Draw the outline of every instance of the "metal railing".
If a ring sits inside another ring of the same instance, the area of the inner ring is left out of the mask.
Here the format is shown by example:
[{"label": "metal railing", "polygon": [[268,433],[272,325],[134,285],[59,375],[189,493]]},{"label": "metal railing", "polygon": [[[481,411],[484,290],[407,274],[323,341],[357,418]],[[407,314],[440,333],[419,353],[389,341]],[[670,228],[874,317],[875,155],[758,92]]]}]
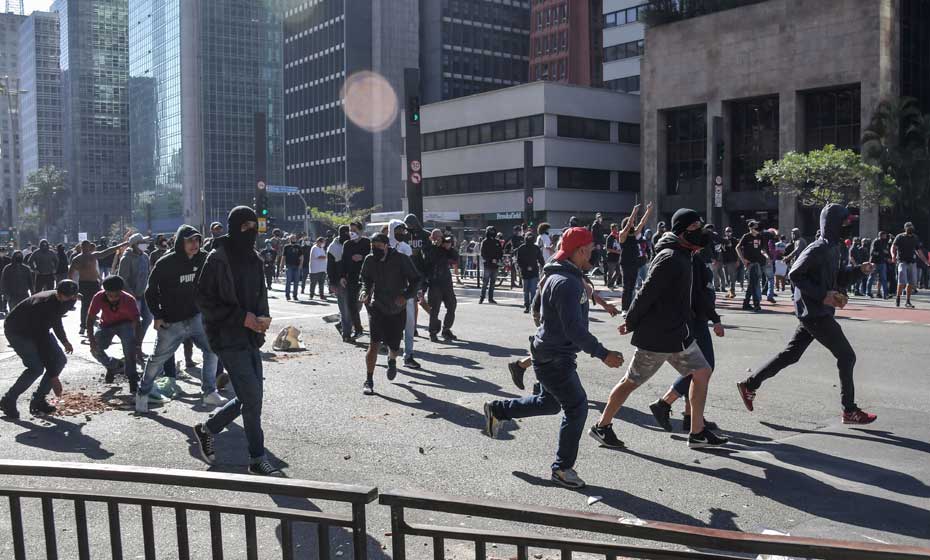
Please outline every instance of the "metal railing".
[{"label": "metal railing", "polygon": [[224,548],[222,514],[240,516],[244,519],[244,532],[247,560],[257,560],[259,547],[256,526],[257,519],[279,520],[280,544],[284,560],[294,559],[294,523],[311,523],[317,525],[318,558],[330,558],[330,527],[344,528],[351,531],[355,560],[367,559],[366,505],[377,498],[377,488],[369,487],[199,471],[157,469],[129,466],[5,460],[0,462],[0,475],[52,478],[79,479],[219,490],[238,493],[259,494],[304,499],[317,499],[351,504],[351,515],[305,511],[281,507],[265,507],[249,505],[230,505],[213,502],[82,491],[31,489],[0,486],[0,496],[8,496],[14,560],[26,560],[26,536],[23,520],[23,499],[38,499],[41,503],[46,559],[59,559],[55,509],[55,500],[72,501],[79,560],[90,560],[90,537],[88,529],[88,503],[106,503],[111,559],[120,560],[124,557],[120,506],[138,506],[141,512],[142,542],[145,560],[155,560],[156,553],[153,509],[165,509],[174,511],[177,546],[177,553],[169,556],[181,560],[189,560],[191,544],[188,528],[188,511],[208,512],[211,554],[214,560],[222,560]]},{"label": "metal railing", "polygon": [[[406,537],[411,536],[432,538],[433,555],[436,560],[444,558],[446,540],[473,542],[476,560],[486,560],[488,544],[516,545],[518,560],[528,560],[530,547],[560,551],[562,560],[570,560],[574,552],[603,555],[609,560],[621,558],[657,560],[745,560],[745,556],[735,556],[730,553],[769,554],[828,560],[930,560],[930,548],[885,545],[876,543],[838,541],[786,536],[755,534],[633,519],[623,519],[615,516],[509,503],[451,498],[401,491],[391,491],[380,494],[380,504],[390,506],[393,560],[406,560]],[[553,536],[550,532],[537,535],[410,523],[405,518],[406,510],[415,510],[508,521],[550,528],[558,528],[686,546],[693,550],[674,550]]]}]

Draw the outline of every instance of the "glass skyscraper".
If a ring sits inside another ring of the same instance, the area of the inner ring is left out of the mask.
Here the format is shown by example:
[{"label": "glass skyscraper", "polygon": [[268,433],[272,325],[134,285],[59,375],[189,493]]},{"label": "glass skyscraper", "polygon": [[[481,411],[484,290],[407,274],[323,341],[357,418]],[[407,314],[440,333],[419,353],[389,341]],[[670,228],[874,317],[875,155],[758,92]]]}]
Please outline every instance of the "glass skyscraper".
[{"label": "glass skyscraper", "polygon": [[0,211],[0,223],[6,228],[13,227],[16,223],[16,197],[21,181],[21,155],[19,126],[18,91],[21,89],[18,78],[19,26],[25,18],[11,13],[0,14],[0,87],[6,88],[0,98],[0,182],[0,199],[2,199],[2,211]]},{"label": "glass skyscraper", "polygon": [[[281,0],[129,0],[130,133],[133,221],[143,231],[161,232],[173,230],[183,222],[202,227],[214,221],[224,222],[230,208],[240,204],[252,204],[257,180],[263,179],[270,184],[283,183],[282,19]],[[265,142],[258,148],[255,139],[265,137]],[[255,128],[265,122],[265,135]]]},{"label": "glass skyscraper", "polygon": [[74,240],[76,233],[87,233],[91,239],[109,234],[112,225],[126,227],[130,225],[128,82],[127,0],[55,0],[51,10],[59,15],[63,138],[63,166],[66,170],[70,204],[65,227]]}]

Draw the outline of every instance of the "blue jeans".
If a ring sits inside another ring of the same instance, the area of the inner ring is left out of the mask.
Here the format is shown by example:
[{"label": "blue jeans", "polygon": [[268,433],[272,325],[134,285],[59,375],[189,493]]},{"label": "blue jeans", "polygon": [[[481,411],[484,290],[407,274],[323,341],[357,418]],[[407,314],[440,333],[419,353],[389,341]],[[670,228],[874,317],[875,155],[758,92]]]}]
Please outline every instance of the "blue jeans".
[{"label": "blue jeans", "polygon": [[182,343],[189,338],[203,353],[203,363],[201,369],[201,389],[204,396],[214,392],[216,387],[217,356],[211,350],[203,327],[202,315],[198,314],[192,318],[187,320],[163,325],[162,329],[157,332],[157,341],[153,352],[146,365],[142,381],[137,393],[146,395],[151,392],[154,381],[162,368],[168,370],[167,364],[174,362],[175,352]]},{"label": "blue jeans", "polygon": [[137,341],[140,345],[143,341],[146,333],[153,321],[153,316],[143,296],[136,300],[140,315],[140,321],[141,325],[138,333],[137,334]]},{"label": "blue jeans", "polygon": [[406,318],[404,336],[404,360],[413,358],[413,352],[416,327],[416,312],[417,298],[409,298],[406,304]]},{"label": "blue jeans", "polygon": [[287,266],[286,273],[285,288],[286,298],[291,298],[291,288],[293,285],[293,298],[297,300],[297,297],[300,279],[300,267]]},{"label": "blue jeans", "polygon": [[483,271],[482,279],[481,298],[484,299],[486,294],[489,300],[494,300],[494,290],[498,271],[498,267],[486,267]]},{"label": "blue jeans", "polygon": [[573,468],[577,458],[580,439],[584,431],[588,408],[587,396],[578,375],[574,356],[551,358],[539,356],[534,353],[533,367],[541,388],[540,393],[517,399],[493,401],[490,406],[493,413],[498,419],[513,419],[557,414],[561,410],[564,414],[561,423],[555,462],[551,465],[552,470],[561,470]]},{"label": "blue jeans", "polygon": [[241,415],[250,457],[253,464],[265,459],[264,436],[261,423],[263,392],[263,374],[260,350],[256,347],[238,350],[221,350],[217,354],[228,372],[237,397],[229,401],[205,423],[206,429],[213,434],[218,434]]},{"label": "blue jeans", "polygon": [[765,274],[767,282],[767,296],[769,299],[774,298],[775,293],[774,274],[774,264],[771,262],[767,262],[764,266],[765,270]]},{"label": "blue jeans", "polygon": [[340,315],[341,332],[343,337],[349,337],[352,333],[352,312],[351,305],[356,304],[350,301],[349,292],[346,288],[339,286],[336,289],[337,302]]},{"label": "blue jeans", "polygon": [[877,263],[873,271],[869,276],[867,283],[867,293],[871,294],[873,283],[877,278],[880,291],[880,297],[887,297],[888,293],[888,279],[887,275],[888,269],[887,263]]},{"label": "blue jeans", "polygon": [[51,333],[47,332],[35,338],[18,336],[13,334],[7,334],[7,341],[21,359],[26,368],[6,394],[5,398],[13,402],[41,377],[42,379],[33,395],[33,400],[43,400],[51,390],[53,379],[59,376],[67,361],[66,357]]},{"label": "blue jeans", "polygon": [[[693,320],[689,322],[689,326],[697,344],[711,368],[715,368],[715,358],[711,332],[706,321],[697,321]],[[689,397],[689,392],[692,379],[691,375],[680,376],[673,385],[673,389],[682,397],[686,399]]]},{"label": "blue jeans", "polygon": [[106,351],[113,342],[114,337],[119,338],[122,348],[125,374],[129,380],[131,388],[135,389],[138,378],[136,367],[136,358],[137,338],[133,324],[128,321],[105,327],[101,327],[93,333],[96,340],[96,345],[91,354],[100,363],[109,369],[115,366],[118,360],[107,355]]},{"label": "blue jeans", "polygon": [[529,278],[523,278],[523,283],[524,305],[525,309],[529,309],[531,306],[538,289],[539,277],[531,277]]},{"label": "blue jeans", "polygon": [[754,306],[758,307],[760,305],[761,297],[761,265],[758,263],[750,263],[748,270],[748,283],[744,300],[744,306],[750,304],[750,297],[752,298]]}]

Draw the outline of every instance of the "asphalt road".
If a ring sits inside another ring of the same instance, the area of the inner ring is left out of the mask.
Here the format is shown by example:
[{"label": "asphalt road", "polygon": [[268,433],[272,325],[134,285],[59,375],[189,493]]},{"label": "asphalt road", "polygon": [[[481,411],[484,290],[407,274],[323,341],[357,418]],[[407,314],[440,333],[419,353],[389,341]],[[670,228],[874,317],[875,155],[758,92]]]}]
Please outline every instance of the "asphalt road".
[{"label": "asphalt road", "polygon": [[[301,329],[307,351],[275,355],[266,344],[264,419],[267,448],[289,477],[420,490],[452,496],[487,498],[750,532],[769,529],[794,535],[904,544],[930,544],[930,430],[927,417],[930,303],[922,294],[916,298],[923,310],[896,310],[886,302],[855,298],[841,323],[857,352],[856,385],[859,406],[880,415],[876,424],[858,429],[841,425],[836,360],[815,343],[800,363],[765,384],[759,393],[754,414],[744,410],[734,384],[784,345],[796,325],[786,296],[762,313],[746,313],[722,301],[726,338],[715,340],[717,360],[706,416],[719,424],[732,440],[725,452],[689,451],[682,433],[669,434],[657,427],[646,405],[661,395],[676,376],[668,365],[630,399],[615,426],[628,450],[603,450],[585,435],[576,468],[589,487],[575,492],[552,486],[548,480],[559,420],[557,416],[512,422],[497,441],[483,436],[482,402],[520,395],[505,367],[508,361],[525,355],[533,322],[521,312],[522,300],[501,291],[498,306],[478,305],[473,290],[461,291],[455,344],[435,344],[418,337],[415,352],[424,369],[402,372],[393,384],[384,377],[384,356],[376,374],[377,397],[363,397],[364,347],[344,344],[322,316],[337,312],[335,303],[285,302],[279,290],[272,301],[273,332],[289,324]],[[189,428],[210,410],[195,404],[199,386],[195,370],[180,383],[188,395],[140,418],[128,407],[90,416],[0,422],[0,443],[9,458],[112,463],[201,470],[208,468],[192,454]],[[81,345],[62,376],[66,390],[121,397],[128,389],[103,386],[103,372]],[[598,361],[581,355],[578,366],[590,400],[589,424],[593,422],[622,370],[609,370]],[[219,436],[217,471],[243,472],[247,461],[243,431],[237,428]],[[629,339],[616,334],[617,320],[597,310],[592,313],[592,331],[609,347],[632,357]],[[371,551],[377,555],[390,541],[386,509],[374,505],[370,513]],[[0,344],[0,387],[7,388],[22,365]],[[506,531],[512,524],[435,516],[444,522]],[[0,507],[0,558],[11,558],[5,502]],[[469,549],[450,544],[448,557],[468,557]],[[68,317],[68,332],[76,340],[77,317]],[[352,553],[337,534],[333,541],[347,557]],[[102,489],[101,483],[81,482],[79,488]],[[40,480],[17,480],[17,484],[46,485]],[[40,532],[40,516],[35,508],[33,527]],[[509,556],[504,548],[490,555]]]}]

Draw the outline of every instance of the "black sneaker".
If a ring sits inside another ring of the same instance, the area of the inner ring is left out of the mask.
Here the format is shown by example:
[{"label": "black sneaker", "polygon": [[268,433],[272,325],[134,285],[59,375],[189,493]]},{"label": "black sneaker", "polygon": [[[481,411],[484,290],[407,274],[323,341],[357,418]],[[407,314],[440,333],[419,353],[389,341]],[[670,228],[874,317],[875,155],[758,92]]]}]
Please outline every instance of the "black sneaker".
[{"label": "black sneaker", "polygon": [[371,380],[366,380],[366,381],[363,386],[363,393],[364,395],[369,396],[374,395],[373,381]]},{"label": "black sneaker", "polygon": [[588,433],[590,437],[591,437],[600,443],[604,447],[617,449],[626,447],[625,445],[616,435],[612,428],[612,424],[602,427],[595,424],[590,429]]},{"label": "black sneaker", "polygon": [[745,302],[742,306],[742,309],[748,311],[752,311],[753,309],[753,308],[750,304],[746,303]]},{"label": "black sneaker", "polygon": [[913,309],[916,307],[909,301],[908,300],[905,304],[906,309],[907,308]]},{"label": "black sneaker", "polygon": [[[690,433],[691,425],[691,416],[686,414],[682,418],[682,432],[686,433]],[[715,431],[719,430],[718,425],[714,422],[710,421],[705,418],[704,423],[707,430]]]},{"label": "black sneaker", "polygon": [[489,297],[488,302],[491,304],[496,305],[499,303],[495,300]]},{"label": "black sneaker", "polygon": [[43,398],[41,399],[35,399],[30,402],[29,410],[31,415],[48,415],[53,413],[56,411],[56,407],[50,404]]},{"label": "black sneaker", "polygon": [[208,464],[213,464],[215,460],[215,436],[208,431],[202,423],[194,425],[193,430],[197,444],[197,448],[202,460]]},{"label": "black sneaker", "polygon": [[412,369],[421,369],[421,366],[412,356],[404,359],[404,367]]},{"label": "black sneaker", "polygon": [[434,343],[440,343],[440,340],[437,334],[438,333],[433,333],[431,332],[429,336],[430,341]]},{"label": "black sneaker", "polygon": [[392,381],[396,378],[397,372],[396,359],[392,360],[388,360],[387,375],[387,380]]},{"label": "black sneaker", "polygon": [[761,306],[760,305],[756,305],[753,307],[753,311],[756,312],[761,312],[762,310]]},{"label": "black sneaker", "polygon": [[263,459],[262,461],[255,463],[251,463],[248,468],[249,474],[261,476],[272,476],[281,474],[279,469],[275,467],[268,461]]},{"label": "black sneaker", "polygon": [[701,433],[689,435],[688,442],[689,448],[694,449],[722,446],[728,444],[728,439],[718,436],[705,427],[705,428]]},{"label": "black sneaker", "polygon": [[484,434],[493,439],[496,438],[500,428],[501,420],[496,417],[492,410],[491,402],[485,402],[483,408],[485,419],[485,427]]},{"label": "black sneaker", "polygon": [[481,296],[478,303],[479,305],[484,303],[484,296]]},{"label": "black sneaker", "polygon": [[671,406],[663,400],[657,400],[657,401],[649,405],[649,407],[658,424],[664,429],[669,432],[673,431],[672,425],[670,420]]},{"label": "black sneaker", "polygon": [[450,341],[454,341],[458,340],[458,338],[450,329],[446,329],[442,331],[442,336],[445,340]]},{"label": "black sneaker", "polygon": [[0,398],[0,411],[5,417],[13,419],[19,419],[20,415],[17,409],[15,400],[10,399],[6,397],[2,397],[4,398]]},{"label": "black sneaker", "polygon": [[521,366],[519,361],[514,361],[507,364],[510,372],[512,380],[515,386],[522,390],[525,390],[524,377],[526,370]]}]

